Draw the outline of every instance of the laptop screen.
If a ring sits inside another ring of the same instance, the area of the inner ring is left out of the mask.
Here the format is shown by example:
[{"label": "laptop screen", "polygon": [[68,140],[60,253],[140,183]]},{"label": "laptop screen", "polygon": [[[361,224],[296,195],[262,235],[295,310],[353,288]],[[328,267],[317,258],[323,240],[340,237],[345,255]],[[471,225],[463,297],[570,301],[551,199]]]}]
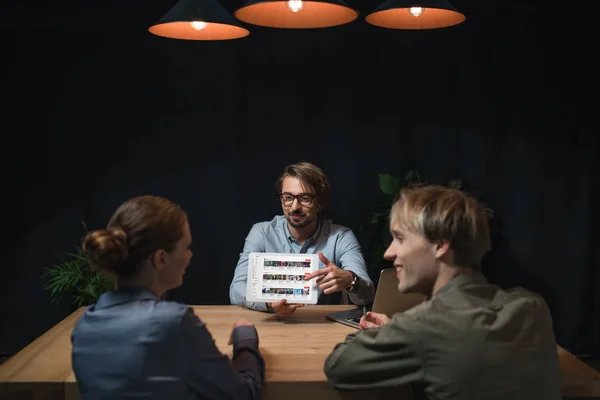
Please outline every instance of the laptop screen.
[{"label": "laptop screen", "polygon": [[400,293],[398,290],[398,280],[395,268],[387,268],[380,271],[380,278],[377,287],[374,302],[372,307],[368,307],[364,310],[362,306],[355,309],[336,312],[325,316],[329,319],[352,327],[359,328],[360,319],[365,311],[370,311],[384,314],[391,318],[394,313],[406,311],[427,299],[424,295],[408,293]]}]

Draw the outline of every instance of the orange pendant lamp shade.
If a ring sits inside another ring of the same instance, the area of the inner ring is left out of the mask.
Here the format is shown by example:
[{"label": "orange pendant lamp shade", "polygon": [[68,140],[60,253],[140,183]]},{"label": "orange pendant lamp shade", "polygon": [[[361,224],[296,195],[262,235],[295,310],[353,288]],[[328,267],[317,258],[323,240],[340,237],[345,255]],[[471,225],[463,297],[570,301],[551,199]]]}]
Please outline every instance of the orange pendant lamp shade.
[{"label": "orange pendant lamp shade", "polygon": [[158,36],[177,39],[190,40],[225,40],[241,38],[249,35],[249,31],[245,28],[229,14],[225,8],[216,0],[181,0],[155,24],[149,28],[149,32]]},{"label": "orange pendant lamp shade", "polygon": [[394,29],[409,29],[413,30],[432,29],[447,27],[462,23],[466,18],[464,14],[460,13],[453,5],[444,0],[385,0],[377,9],[365,18],[366,22],[379,27]]},{"label": "orange pendant lamp shade", "polygon": [[313,0],[309,1],[301,0],[250,0],[235,12],[235,17],[242,21],[255,25],[266,27],[275,28],[307,29],[314,28],[323,28],[346,24],[355,20],[358,18],[358,12],[348,6],[341,0],[333,0],[327,1]]}]

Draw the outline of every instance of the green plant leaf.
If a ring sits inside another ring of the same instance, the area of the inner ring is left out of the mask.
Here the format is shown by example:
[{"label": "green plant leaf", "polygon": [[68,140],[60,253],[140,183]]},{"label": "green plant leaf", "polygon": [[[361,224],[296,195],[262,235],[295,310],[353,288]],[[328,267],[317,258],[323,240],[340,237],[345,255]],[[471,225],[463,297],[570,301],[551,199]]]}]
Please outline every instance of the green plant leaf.
[{"label": "green plant leaf", "polygon": [[89,264],[89,262],[88,258],[84,255],[82,250],[77,253],[66,253],[65,255],[74,259],[80,262],[85,265]]},{"label": "green plant leaf", "polygon": [[[95,303],[101,294],[112,289],[114,285],[113,281],[109,278],[102,274],[92,270],[89,260],[81,248],[77,247],[76,251],[64,253],[59,257],[57,263],[46,269],[42,277],[44,281],[44,288],[48,291],[52,301],[61,306],[68,302],[66,306],[69,310],[73,311],[73,307],[78,307]],[[87,230],[85,223],[83,227]]]},{"label": "green plant leaf", "polygon": [[405,180],[408,182],[406,183],[411,183],[420,181],[420,176],[418,170],[409,170],[406,175]]},{"label": "green plant leaf", "polygon": [[[386,219],[388,215],[394,199],[398,192],[406,185],[416,183],[427,182],[421,176],[417,169],[409,170],[404,176],[395,176],[383,173],[378,173],[380,191],[385,195],[383,200],[388,203],[375,205],[367,214],[369,218],[361,228],[361,232],[369,232],[368,246],[364,248],[365,258],[369,260],[370,273],[379,273],[378,269],[382,264],[384,253],[392,239],[389,232],[389,227]],[[461,189],[463,184],[462,180],[458,179],[452,179],[447,184],[448,188]]]},{"label": "green plant leaf", "polygon": [[46,288],[50,290],[53,295],[59,292],[71,290],[83,279],[83,275],[80,264],[81,262],[78,260],[64,261],[63,259],[62,263],[56,265],[52,268],[47,270],[46,276],[47,280]]},{"label": "green plant leaf", "polygon": [[458,179],[454,179],[450,181],[449,181],[447,185],[449,187],[455,189],[461,189],[462,185],[462,180]]},{"label": "green plant leaf", "polygon": [[391,175],[383,173],[378,173],[380,190],[386,195],[390,196],[394,196],[399,190],[401,186],[399,179]]}]

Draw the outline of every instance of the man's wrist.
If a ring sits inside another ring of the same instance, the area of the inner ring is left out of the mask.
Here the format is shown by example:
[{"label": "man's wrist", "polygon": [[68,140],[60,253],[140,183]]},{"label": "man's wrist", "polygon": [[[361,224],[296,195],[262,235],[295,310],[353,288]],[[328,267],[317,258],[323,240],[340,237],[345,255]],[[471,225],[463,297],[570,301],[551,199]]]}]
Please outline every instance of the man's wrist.
[{"label": "man's wrist", "polygon": [[347,272],[350,272],[352,275],[352,280],[350,284],[346,289],[347,292],[352,293],[357,293],[359,288],[359,283],[360,279],[358,277],[354,272],[350,271]]}]

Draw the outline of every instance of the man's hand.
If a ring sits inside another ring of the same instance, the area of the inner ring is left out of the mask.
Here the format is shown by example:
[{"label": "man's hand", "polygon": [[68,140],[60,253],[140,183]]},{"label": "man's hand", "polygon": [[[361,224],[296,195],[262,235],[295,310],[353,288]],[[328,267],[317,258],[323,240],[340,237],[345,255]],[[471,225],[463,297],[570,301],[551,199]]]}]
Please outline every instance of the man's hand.
[{"label": "man's hand", "polygon": [[305,280],[310,280],[316,277],[318,278],[316,282],[321,290],[326,294],[328,294],[346,289],[350,286],[354,278],[353,274],[350,271],[344,270],[338,267],[324,256],[322,252],[319,252],[318,255],[320,260],[326,267],[318,270],[309,275],[305,276]]},{"label": "man's hand", "polygon": [[389,322],[389,318],[384,314],[371,312],[367,312],[366,315],[361,318],[359,325],[361,329],[374,328],[383,326]]},{"label": "man's hand", "polygon": [[246,319],[240,319],[236,321],[233,326],[232,331],[229,338],[228,345],[232,345],[233,341],[232,342],[233,331],[236,328],[240,326],[254,326],[254,324],[248,320]]},{"label": "man's hand", "polygon": [[297,308],[304,307],[304,304],[293,304],[287,303],[286,299],[281,299],[280,301],[273,303],[269,303],[269,305],[275,312],[277,317],[283,317],[291,315],[295,312]]}]

